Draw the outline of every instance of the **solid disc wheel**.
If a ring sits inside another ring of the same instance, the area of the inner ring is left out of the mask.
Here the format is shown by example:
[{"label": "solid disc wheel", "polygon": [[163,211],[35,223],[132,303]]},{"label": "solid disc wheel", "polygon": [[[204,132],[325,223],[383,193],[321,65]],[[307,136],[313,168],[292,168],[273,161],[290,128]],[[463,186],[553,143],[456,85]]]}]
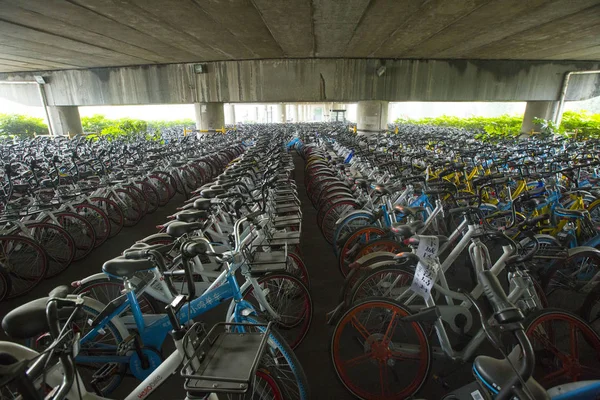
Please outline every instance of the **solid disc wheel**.
[{"label": "solid disc wheel", "polygon": [[[258,283],[262,292],[271,308],[277,313],[278,319],[274,321],[277,328],[292,348],[296,348],[302,341],[308,332],[312,320],[313,310],[312,299],[308,290],[301,280],[290,274],[284,273],[272,273],[258,279]],[[261,304],[255,292],[255,288],[251,286],[245,292],[243,297],[263,313],[263,316],[270,320],[273,318]]]},{"label": "solid disc wheel", "polygon": [[410,323],[402,322],[401,318],[410,314],[404,307],[394,301],[376,298],[355,305],[344,314],[336,326],[331,340],[331,355],[335,370],[339,378],[346,388],[359,398],[368,400],[403,399],[411,397],[420,389],[427,378],[431,362],[431,349],[426,335],[421,325],[415,322]]}]

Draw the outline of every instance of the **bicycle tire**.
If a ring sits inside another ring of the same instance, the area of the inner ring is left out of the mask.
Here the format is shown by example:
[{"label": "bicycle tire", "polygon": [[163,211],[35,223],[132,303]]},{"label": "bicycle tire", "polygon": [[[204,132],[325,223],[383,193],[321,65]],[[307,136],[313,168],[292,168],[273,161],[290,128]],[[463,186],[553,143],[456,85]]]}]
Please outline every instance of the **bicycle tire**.
[{"label": "bicycle tire", "polygon": [[[272,309],[282,318],[273,322],[279,331],[286,340],[292,349],[297,348],[306,336],[310,328],[313,315],[313,305],[312,298],[308,289],[298,278],[288,273],[280,272],[282,273],[270,273],[258,279],[258,284],[264,287],[263,293]],[[255,308],[261,311],[261,315],[269,321],[271,316],[265,310],[261,308],[260,303],[257,298],[253,296],[254,290],[254,286],[249,286],[242,295],[243,299],[250,302]],[[290,301],[294,301],[294,305],[301,305],[300,313],[289,309]],[[299,326],[300,330],[296,331]]]},{"label": "bicycle tire", "polygon": [[124,217],[123,213],[117,203],[111,199],[105,197],[101,197],[93,197],[89,199],[92,205],[96,206],[103,210],[107,216],[109,220],[109,239],[115,236],[121,231],[124,226]]},{"label": "bicycle tire", "polygon": [[76,261],[83,259],[95,248],[96,237],[93,225],[85,218],[77,213],[69,212],[59,212],[54,215],[61,227],[67,231],[74,240],[75,248],[75,256],[73,260]]},{"label": "bicycle tire", "polygon": [[5,269],[4,266],[0,265],[0,302],[6,299],[9,295],[12,289],[12,283],[11,278],[9,274]]},{"label": "bicycle tire", "polygon": [[141,180],[136,182],[142,192],[147,205],[147,211],[146,209],[147,214],[154,213],[158,209],[160,205],[159,198],[159,194],[156,188],[147,181],[145,180]]},{"label": "bicycle tire", "polygon": [[340,250],[338,256],[338,268],[342,276],[346,277],[348,273],[348,267],[355,259],[355,257],[360,248],[360,243],[367,244],[373,241],[381,238],[385,235],[385,231],[379,227],[369,226],[356,230],[344,238],[340,238],[341,243],[340,246]]},{"label": "bicycle tire", "polygon": [[130,227],[135,225],[139,222],[143,215],[143,206],[139,204],[134,196],[128,191],[124,189],[114,189],[114,191],[109,194],[109,198],[116,202],[123,214],[123,225],[126,227]]},{"label": "bicycle tire", "polygon": [[[600,337],[589,324],[580,317],[563,309],[548,308],[536,311],[527,316],[523,324],[525,331],[531,342],[535,353],[536,364],[533,377],[543,386],[547,388],[561,384],[582,380],[597,380],[600,376],[600,371],[595,367],[600,353]],[[565,331],[569,331],[563,336],[559,336],[563,331],[546,324],[550,321],[554,321],[571,324]],[[594,368],[588,368],[581,364],[582,359],[593,362]],[[568,355],[562,354],[561,345],[569,343]],[[581,351],[581,344],[589,346],[588,351]],[[580,339],[576,328],[585,336]],[[559,374],[563,369],[570,369],[563,375]],[[540,371],[544,371],[545,376],[540,375]],[[563,340],[566,335],[568,340]],[[545,371],[551,371],[548,375]],[[583,376],[584,371],[588,374]]]},{"label": "bicycle tire", "polygon": [[[11,290],[6,298],[9,299],[25,294],[32,290],[45,277],[48,266],[47,257],[46,253],[40,245],[31,239],[21,236],[4,235],[0,237],[0,255],[3,261],[3,265],[5,272],[9,274],[11,282]],[[31,271],[27,273],[23,273],[27,269]]]},{"label": "bicycle tire", "polygon": [[[346,311],[338,321],[335,327],[330,344],[330,354],[337,377],[341,382],[352,394],[361,399],[372,400],[402,399],[409,398],[418,392],[428,377],[431,366],[431,347],[424,329],[418,322],[403,323],[403,329],[396,329],[400,321],[400,316],[412,315],[404,306],[390,299],[374,298],[356,304]],[[393,341],[393,337],[387,338],[388,334],[392,335],[413,333],[416,344],[410,344],[417,349],[417,367],[412,363],[408,366],[400,367],[398,360],[391,362],[394,353],[401,354],[401,351],[393,351],[390,345]],[[376,393],[371,393],[367,388],[374,387],[386,376],[388,367],[398,369],[393,378],[394,383],[399,383],[400,379],[408,377],[409,384],[400,384],[398,389],[390,391],[384,388]],[[344,352],[355,349],[358,356],[344,357],[340,354],[343,348]],[[369,323],[372,317],[374,326],[381,326],[382,333],[370,327]],[[359,372],[352,372],[349,367],[365,366]],[[389,321],[384,331],[380,321]],[[359,319],[363,314],[367,317],[363,322]],[[357,333],[345,329],[347,325]],[[415,372],[413,380],[408,376]],[[372,373],[376,368],[377,374]]]},{"label": "bicycle tire", "polygon": [[110,222],[109,218],[101,208],[88,203],[82,203],[73,206],[76,213],[86,219],[93,227],[95,234],[95,247],[98,247],[108,239],[110,235]]},{"label": "bicycle tire", "polygon": [[[310,387],[305,373],[299,360],[296,355],[282,336],[276,329],[271,329],[267,344],[268,357],[263,357],[262,361],[272,362],[272,364],[267,366],[274,371],[281,380],[282,384],[281,388],[285,394],[284,399],[288,400],[306,400],[310,399]],[[252,324],[266,324],[266,321],[261,317],[254,315],[242,316],[242,321]],[[256,328],[264,332],[265,327]]]},{"label": "bicycle tire", "polygon": [[142,209],[140,210],[142,215],[140,219],[144,217],[148,212],[149,206],[147,202],[146,198],[142,190],[136,186],[134,183],[126,185],[122,187],[131,194],[136,200]]},{"label": "bicycle tire", "polygon": [[[74,260],[77,253],[76,243],[70,233],[60,225],[46,222],[26,222],[24,226],[28,229],[28,233],[44,250],[47,257],[47,266],[45,278],[49,278],[57,275],[69,267]],[[27,236],[27,234],[17,231],[19,235]]]}]

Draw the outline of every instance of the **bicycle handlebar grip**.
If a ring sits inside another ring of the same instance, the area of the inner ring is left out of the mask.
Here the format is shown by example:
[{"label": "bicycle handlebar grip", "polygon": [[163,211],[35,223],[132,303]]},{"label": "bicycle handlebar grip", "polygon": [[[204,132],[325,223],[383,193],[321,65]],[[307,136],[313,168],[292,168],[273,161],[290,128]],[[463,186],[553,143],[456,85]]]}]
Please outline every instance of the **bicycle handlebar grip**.
[{"label": "bicycle handlebar grip", "polygon": [[510,302],[501,286],[501,285],[496,276],[491,271],[487,270],[480,273],[478,277],[487,298],[491,304],[494,311],[494,317],[498,323],[502,324],[516,322],[523,320],[524,316],[521,311]]}]

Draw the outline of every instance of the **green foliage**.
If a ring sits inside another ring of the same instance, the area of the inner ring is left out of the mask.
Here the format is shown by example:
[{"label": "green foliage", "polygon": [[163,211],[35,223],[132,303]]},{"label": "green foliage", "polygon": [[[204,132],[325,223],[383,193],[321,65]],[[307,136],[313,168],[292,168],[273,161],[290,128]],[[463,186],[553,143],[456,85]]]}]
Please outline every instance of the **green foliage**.
[{"label": "green foliage", "polygon": [[[397,119],[395,123],[404,123],[454,127],[467,129],[475,132],[474,138],[485,141],[495,141],[514,138],[519,136],[523,117],[504,115],[499,117],[476,117],[462,118],[450,116],[443,116],[435,118],[409,119]],[[533,122],[539,126],[540,133],[546,136],[558,134],[572,136],[582,140],[590,138],[600,138],[600,114],[592,114],[586,111],[565,111],[559,128],[551,121],[536,118]]]},{"label": "green foliage", "polygon": [[42,118],[36,118],[24,115],[12,114],[0,114],[0,136],[16,136],[22,138],[29,138],[34,137],[35,134],[42,135],[46,135],[49,133],[47,125]]}]

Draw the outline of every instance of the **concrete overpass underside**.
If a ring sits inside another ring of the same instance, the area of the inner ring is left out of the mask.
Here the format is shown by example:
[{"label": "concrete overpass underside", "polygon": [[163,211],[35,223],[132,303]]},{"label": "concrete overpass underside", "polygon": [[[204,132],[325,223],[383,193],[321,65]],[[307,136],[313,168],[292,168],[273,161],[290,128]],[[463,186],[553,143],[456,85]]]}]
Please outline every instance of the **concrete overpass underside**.
[{"label": "concrete overpass underside", "polygon": [[289,58],[509,59],[520,60],[600,60],[600,2],[595,0],[289,0],[13,0],[0,2],[0,72],[65,69],[189,62]]}]

